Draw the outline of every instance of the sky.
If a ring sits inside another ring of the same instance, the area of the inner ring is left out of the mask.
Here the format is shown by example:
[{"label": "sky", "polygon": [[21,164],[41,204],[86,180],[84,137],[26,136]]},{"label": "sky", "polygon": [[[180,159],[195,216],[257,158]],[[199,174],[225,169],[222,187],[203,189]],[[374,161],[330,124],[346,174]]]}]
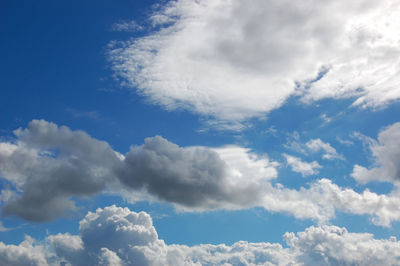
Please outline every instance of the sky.
[{"label": "sky", "polygon": [[400,265],[400,42],[399,1],[357,0],[316,1],[245,0],[41,1],[12,1],[0,0],[0,214],[0,264],[13,265]]}]

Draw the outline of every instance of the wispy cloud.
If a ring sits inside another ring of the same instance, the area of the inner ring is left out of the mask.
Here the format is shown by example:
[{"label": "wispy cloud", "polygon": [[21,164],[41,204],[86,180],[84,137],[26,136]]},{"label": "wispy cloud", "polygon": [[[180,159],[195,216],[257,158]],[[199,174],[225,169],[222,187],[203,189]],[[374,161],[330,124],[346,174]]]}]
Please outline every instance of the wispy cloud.
[{"label": "wispy cloud", "polygon": [[318,152],[322,151],[323,153],[322,158],[327,160],[338,159],[344,160],[344,159],[343,155],[337,153],[336,149],[332,147],[329,143],[325,142],[318,138],[319,139],[312,139],[305,144],[308,150],[312,151],[313,152]]},{"label": "wispy cloud", "polygon": [[309,162],[311,163],[305,162],[303,162],[300,158],[286,154],[282,154],[285,158],[287,163],[291,168],[294,172],[300,173],[303,177],[305,176],[318,174],[318,169],[322,168],[322,167],[317,161]]},{"label": "wispy cloud", "polygon": [[343,139],[339,137],[337,137],[336,140],[341,144],[347,146],[353,146],[354,144],[354,142],[350,140],[346,139]]},{"label": "wispy cloud", "polygon": [[117,23],[116,23],[112,25],[111,29],[113,30],[111,31],[124,31],[133,32],[140,31],[144,30],[144,28],[141,24],[140,26],[136,21],[125,21]]}]

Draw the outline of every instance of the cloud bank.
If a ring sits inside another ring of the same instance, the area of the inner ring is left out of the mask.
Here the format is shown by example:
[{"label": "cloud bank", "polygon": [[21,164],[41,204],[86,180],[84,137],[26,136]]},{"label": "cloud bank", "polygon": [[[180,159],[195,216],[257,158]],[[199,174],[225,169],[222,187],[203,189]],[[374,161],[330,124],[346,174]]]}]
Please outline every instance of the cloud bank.
[{"label": "cloud bank", "polygon": [[81,221],[79,227],[79,235],[72,235],[68,233],[47,236],[44,241],[38,242],[28,236],[20,245],[6,245],[0,241],[0,260],[8,265],[59,265],[63,263],[67,265],[213,265],[395,265],[399,263],[400,253],[400,242],[394,237],[387,239],[374,239],[373,234],[363,233],[350,233],[346,229],[333,226],[309,227],[304,232],[292,233],[285,233],[284,238],[287,248],[278,243],[251,243],[244,241],[239,241],[230,246],[223,244],[217,245],[205,244],[193,246],[179,245],[168,245],[162,240],[158,238],[157,232],[153,225],[150,215],[144,212],[137,213],[114,205],[101,209],[97,209],[95,213],[89,212]]},{"label": "cloud bank", "polygon": [[[339,211],[356,214],[369,214],[375,224],[389,226],[391,222],[400,220],[399,192],[396,188],[389,194],[378,194],[366,190],[360,193],[348,188],[341,188],[327,179],[317,180],[297,190],[286,188],[278,183],[270,182],[278,177],[278,163],[264,156],[254,154],[248,149],[237,146],[226,146],[215,148],[197,146],[181,147],[159,136],[145,139],[145,143],[140,146],[134,146],[124,155],[114,151],[108,143],[94,139],[86,133],[42,120],[32,120],[26,129],[19,129],[15,131],[16,138],[15,142],[0,142],[0,173],[3,178],[12,184],[14,189],[2,190],[3,215],[16,215],[28,220],[41,222],[51,220],[78,210],[74,199],[83,199],[102,193],[111,193],[123,196],[127,195],[136,200],[154,200],[171,203],[177,208],[184,211],[202,211],[220,209],[243,209],[260,206],[271,212],[284,212],[301,219],[312,219],[320,223],[325,223],[335,217],[335,212]],[[300,172],[309,173],[310,169],[302,169],[303,163],[296,169]],[[396,124],[388,129],[399,126]]]},{"label": "cloud bank", "polygon": [[315,0],[308,0],[296,5],[292,1],[264,0],[252,1],[251,5],[243,0],[178,0],[169,2],[152,14],[149,22],[156,28],[146,36],[120,43],[114,42],[109,54],[114,70],[123,80],[123,84],[134,89],[154,103],[169,109],[183,108],[216,120],[219,126],[228,124],[232,128],[240,128],[243,121],[249,118],[265,116],[270,111],[280,107],[290,96],[299,96],[302,102],[309,103],[326,98],[340,99],[345,98],[354,98],[354,106],[377,108],[382,107],[400,98],[400,85],[397,78],[400,71],[400,53],[399,42],[400,20],[397,15],[400,10],[400,4],[396,1],[381,1],[375,0],[322,2]]},{"label": "cloud bank", "polygon": [[132,147],[126,155],[122,155],[112,149],[108,143],[94,139],[84,132],[71,130],[64,126],[59,127],[43,120],[34,120],[24,129],[19,129],[14,132],[17,138],[16,143],[6,142],[0,143],[0,170],[3,177],[12,183],[21,195],[10,197],[2,213],[6,215],[13,214],[29,220],[40,221],[51,220],[77,208],[70,197],[88,197],[107,190],[117,193],[122,189],[145,194],[150,198],[173,203],[182,208],[201,210],[223,208],[232,209],[252,207],[260,201],[269,180],[277,177],[276,162],[271,162],[266,157],[258,158],[246,149],[234,146],[223,147],[216,149],[204,147],[190,147],[182,148],[158,136],[146,139],[144,145]]}]

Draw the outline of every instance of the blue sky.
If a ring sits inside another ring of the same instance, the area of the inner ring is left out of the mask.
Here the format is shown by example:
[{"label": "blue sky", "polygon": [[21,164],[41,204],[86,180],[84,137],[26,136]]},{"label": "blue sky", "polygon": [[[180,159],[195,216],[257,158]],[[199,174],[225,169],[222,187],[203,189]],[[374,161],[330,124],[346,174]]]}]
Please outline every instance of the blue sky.
[{"label": "blue sky", "polygon": [[[74,265],[191,265],[197,263],[208,265],[286,264],[398,264],[400,255],[399,235],[400,229],[400,133],[399,40],[400,21],[396,15],[400,5],[394,1],[338,1],[327,3],[311,0],[295,4],[288,1],[211,1],[207,0],[147,1],[82,1],[0,2],[1,59],[0,71],[0,262],[12,265],[59,265],[62,261]],[[356,253],[352,258],[347,255],[350,249]],[[126,234],[120,236],[121,225]]]}]

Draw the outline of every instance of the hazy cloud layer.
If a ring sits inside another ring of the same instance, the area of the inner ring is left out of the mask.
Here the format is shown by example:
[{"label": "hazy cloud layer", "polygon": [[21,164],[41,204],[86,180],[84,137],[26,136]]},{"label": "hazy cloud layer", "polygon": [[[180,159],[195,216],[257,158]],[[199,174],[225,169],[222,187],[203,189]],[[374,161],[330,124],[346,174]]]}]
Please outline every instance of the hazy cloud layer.
[{"label": "hazy cloud layer", "polygon": [[251,5],[243,0],[179,0],[170,2],[153,13],[149,23],[159,28],[146,36],[121,43],[115,42],[109,54],[115,71],[124,79],[123,84],[133,88],[153,102],[169,109],[184,108],[217,120],[219,124],[229,124],[235,128],[240,128],[240,123],[248,118],[263,116],[270,111],[281,106],[289,96],[297,95],[306,103],[325,98],[355,98],[354,105],[365,107],[382,107],[400,98],[400,88],[398,80],[400,60],[399,36],[400,22],[398,16],[400,5],[397,1],[361,0],[325,2],[310,0],[295,4],[291,1],[261,0],[252,1]]},{"label": "hazy cloud layer", "polygon": [[359,165],[355,165],[353,171],[352,175],[359,183],[367,183],[371,181],[381,181],[390,182],[400,185],[400,123],[396,123],[381,131],[378,136],[378,140],[368,139],[368,144],[374,158],[374,164],[368,169]]},{"label": "hazy cloud layer", "polygon": [[[286,188],[279,184],[272,184],[271,180],[278,176],[277,168],[279,164],[263,156],[255,155],[248,149],[236,146],[226,146],[218,148],[200,147],[181,147],[158,136],[146,139],[142,146],[133,146],[129,152],[123,155],[113,150],[106,142],[97,140],[82,131],[73,131],[64,126],[60,126],[41,120],[34,120],[24,129],[15,130],[16,142],[0,142],[0,174],[14,186],[14,192],[9,189],[2,190],[3,215],[17,215],[27,220],[40,221],[51,220],[75,210],[75,202],[72,197],[84,198],[104,192],[126,195],[137,200],[157,200],[171,203],[181,210],[190,211],[201,211],[215,209],[240,209],[261,206],[272,212],[285,212],[301,219],[312,219],[320,223],[324,223],[335,217],[336,211],[371,215],[373,223],[388,227],[392,221],[400,220],[399,191],[395,190],[389,194],[377,194],[366,190],[361,193],[345,188],[341,188],[327,179],[317,180],[297,190]],[[300,172],[308,173],[317,167],[309,169],[303,164],[294,167]],[[382,137],[381,142],[386,142],[386,137]]]},{"label": "hazy cloud layer", "polygon": [[0,260],[8,265],[57,265],[61,262],[68,263],[72,265],[200,265],[395,265],[400,263],[400,242],[394,237],[387,239],[374,239],[373,234],[363,233],[349,233],[346,229],[334,226],[310,227],[299,233],[285,233],[284,239],[289,247],[285,248],[279,243],[251,243],[244,241],[236,242],[231,247],[224,244],[216,245],[206,244],[189,247],[185,245],[167,245],[163,240],[159,239],[150,216],[145,212],[136,213],[126,208],[119,208],[114,205],[103,209],[97,209],[95,213],[89,212],[80,223],[79,230],[79,235],[71,235],[67,233],[48,236],[42,243],[37,243],[29,237],[19,245],[6,245],[0,241]]}]

